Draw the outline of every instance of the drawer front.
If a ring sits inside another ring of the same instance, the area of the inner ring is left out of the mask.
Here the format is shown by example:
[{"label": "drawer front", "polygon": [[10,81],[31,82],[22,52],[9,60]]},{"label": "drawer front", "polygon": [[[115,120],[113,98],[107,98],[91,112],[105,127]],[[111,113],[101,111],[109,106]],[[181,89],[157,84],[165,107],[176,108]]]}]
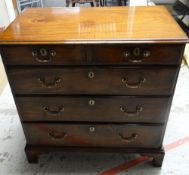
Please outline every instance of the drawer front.
[{"label": "drawer front", "polygon": [[170,94],[173,92],[178,71],[178,68],[174,67],[168,68],[106,68],[96,68],[92,67],[92,68],[30,68],[12,68],[8,70],[9,78],[13,91],[17,94],[89,94],[130,95],[147,95]]},{"label": "drawer front", "polygon": [[154,123],[164,123],[168,115],[171,98],[153,98],[131,97],[99,97],[94,97],[16,97],[17,106],[20,113],[23,121],[57,121],[92,122],[117,122]]},{"label": "drawer front", "polygon": [[24,124],[25,132],[28,145],[42,145],[65,146],[77,146],[112,147],[121,147],[144,148],[142,147],[149,148],[158,148],[161,146],[161,142],[163,131],[163,127],[159,126],[154,126],[132,125],[91,125],[85,124],[87,125],[73,124]]},{"label": "drawer front", "polygon": [[182,45],[148,45],[146,44],[144,45],[95,45],[91,47],[91,57],[92,62],[98,64],[98,63],[111,64],[119,64],[119,62],[122,66],[124,64],[139,65],[152,64],[150,65],[157,64],[161,65],[163,64],[170,65],[179,64],[182,58],[183,50],[184,46]]},{"label": "drawer front", "polygon": [[74,45],[63,45],[65,46],[57,45],[50,45],[48,46],[7,46],[2,48],[1,50],[3,57],[5,63],[9,65],[54,65],[73,64],[71,65],[78,64],[82,64],[86,63],[85,51],[84,46]]},{"label": "drawer front", "polygon": [[180,63],[183,52],[184,45],[175,44],[173,45],[137,45],[124,45],[118,44],[110,45],[92,45],[88,46],[82,45],[39,45],[31,46],[33,45],[17,46],[7,46],[1,48],[1,53],[3,56],[4,62],[9,65],[92,65],[99,65],[103,64],[110,65],[144,65],[148,64],[171,65],[176,65]]}]

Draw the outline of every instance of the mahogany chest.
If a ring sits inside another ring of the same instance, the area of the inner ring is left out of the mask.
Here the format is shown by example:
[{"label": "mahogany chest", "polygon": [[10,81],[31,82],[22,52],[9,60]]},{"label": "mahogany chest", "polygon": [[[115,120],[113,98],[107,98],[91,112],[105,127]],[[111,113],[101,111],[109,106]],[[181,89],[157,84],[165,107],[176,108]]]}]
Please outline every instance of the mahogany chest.
[{"label": "mahogany chest", "polygon": [[137,153],[153,157],[153,165],[161,166],[164,156],[164,152],[162,144],[181,61],[185,45],[189,40],[168,12],[164,6],[155,6],[153,7],[116,7],[94,8],[60,8],[26,9],[0,36],[0,50],[14,98],[26,138],[27,144],[25,150],[29,162],[36,163],[40,154],[56,151],[91,151]]}]

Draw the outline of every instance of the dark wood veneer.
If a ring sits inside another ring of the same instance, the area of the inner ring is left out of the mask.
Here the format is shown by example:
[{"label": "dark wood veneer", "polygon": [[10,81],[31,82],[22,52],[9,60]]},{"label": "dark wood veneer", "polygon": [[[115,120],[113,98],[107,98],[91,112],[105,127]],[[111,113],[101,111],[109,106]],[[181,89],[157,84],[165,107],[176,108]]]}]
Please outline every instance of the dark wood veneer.
[{"label": "dark wood veneer", "polygon": [[[168,107],[172,99],[168,97],[147,97],[127,96],[107,96],[103,97],[99,96],[90,96],[84,97],[78,96],[80,97],[16,97],[17,106],[20,112],[23,121],[31,121],[58,122],[66,122],[64,121],[73,122],[127,122],[150,123],[165,123],[168,113]],[[94,101],[93,105],[89,104]]]},{"label": "dark wood veneer", "polygon": [[0,36],[0,50],[19,114],[26,138],[27,144],[25,150],[29,163],[37,163],[39,155],[54,151],[79,151],[137,153],[146,156],[152,157],[154,166],[161,166],[164,158],[164,152],[162,144],[180,65],[185,45],[189,40],[165,8],[160,6],[148,7],[125,7],[91,8],[80,8],[76,13],[75,8],[60,8],[26,9]]},{"label": "dark wood veneer", "polygon": [[[74,67],[70,68],[11,68],[8,73],[9,78],[15,94],[87,94],[94,94],[119,95],[169,95],[173,93],[174,87],[178,72],[178,67],[166,67],[148,68],[138,67],[124,68],[126,67],[118,68],[114,67],[114,68],[108,67],[104,68],[100,67],[87,67],[81,68]],[[90,72],[93,72],[94,76],[93,78],[89,78]],[[141,79],[145,79],[144,83]],[[125,82],[122,81],[126,78]]]},{"label": "dark wood veneer", "polygon": [[[98,64],[102,63],[105,64],[110,64],[115,63],[113,64],[130,65],[160,65],[178,65],[183,56],[179,53],[181,53],[183,49],[183,45],[173,44],[166,45],[148,44],[143,45],[145,44],[124,45],[119,44],[117,45],[97,45],[91,46],[91,63]],[[134,53],[137,48],[139,53],[139,55],[135,56]],[[131,55],[127,57],[123,53],[127,52]],[[144,57],[145,52],[149,52],[149,55],[145,57],[145,55]]]},{"label": "dark wood veneer", "polygon": [[[72,65],[85,64],[86,60],[85,47],[81,45],[66,45],[62,47],[61,45],[34,45],[30,46],[26,45],[22,46],[15,45],[13,46],[8,46],[1,48],[3,57],[4,57],[6,64],[11,65],[64,65],[68,64]],[[47,56],[41,56],[40,51],[40,49],[45,49],[47,52]],[[55,51],[55,56],[50,56],[50,51]],[[33,56],[32,53],[33,51],[37,51],[37,56]],[[44,62],[40,62],[40,59],[43,60],[46,58],[49,61]],[[35,58],[39,58],[38,60]]]},{"label": "dark wood veneer", "polygon": [[[126,125],[122,124],[113,125],[111,124],[96,124],[92,123],[90,124],[32,124],[24,124],[25,131],[27,138],[27,143],[30,145],[41,145],[46,146],[44,145],[55,146],[73,146],[77,147],[81,146],[98,147],[124,147],[129,148],[127,147],[134,148],[158,148],[161,146],[162,126],[152,126],[138,125],[137,128],[135,124]],[[144,139],[145,137],[145,143],[143,139]]]},{"label": "dark wood veneer", "polygon": [[[183,44],[168,44],[163,45],[151,44],[153,45],[147,44],[146,45],[140,44],[136,45],[136,44],[131,45],[121,44],[111,44],[96,45],[98,44],[90,45],[79,45],[73,44],[71,45],[64,45],[66,46],[58,45],[33,45],[27,46],[29,45],[18,46],[18,45],[2,47],[1,52],[7,65],[53,65],[100,65],[104,64],[109,65],[161,65],[165,64],[166,65],[178,65],[180,62],[182,57],[181,53],[184,47]],[[47,56],[40,56],[40,50],[44,48],[47,52]],[[139,49],[139,55],[134,56],[135,48]],[[37,56],[33,56],[32,54],[35,50],[37,52]],[[130,56],[126,57],[124,52],[129,52]],[[51,52],[55,51],[54,56],[50,56],[50,51]],[[149,54],[146,58],[144,55],[145,52],[149,52]],[[46,62],[39,61],[44,59],[47,58]],[[134,60],[140,60],[136,62]]]}]

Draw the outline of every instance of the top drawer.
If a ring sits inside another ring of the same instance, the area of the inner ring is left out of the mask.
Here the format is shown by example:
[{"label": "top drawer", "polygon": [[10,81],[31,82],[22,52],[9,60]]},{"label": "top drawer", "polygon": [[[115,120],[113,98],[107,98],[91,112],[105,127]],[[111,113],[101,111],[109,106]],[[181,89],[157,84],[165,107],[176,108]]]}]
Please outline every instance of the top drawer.
[{"label": "top drawer", "polygon": [[9,65],[69,65],[73,64],[77,65],[86,63],[85,52],[84,46],[80,45],[45,45],[47,46],[41,45],[29,45],[27,46],[7,46],[2,48],[1,51],[3,58],[5,63]]},{"label": "top drawer", "polygon": [[115,44],[107,44],[97,45],[41,45],[7,46],[1,48],[1,52],[3,56],[4,62],[9,65],[92,65],[149,65],[147,64],[154,65],[176,65],[180,63],[181,58],[183,51],[184,45],[178,44],[166,45],[168,44],[157,45],[153,45],[145,44],[137,45]]},{"label": "top drawer", "polygon": [[91,47],[91,59],[94,63],[99,64],[97,63],[108,64],[117,63],[131,65],[149,65],[147,64],[154,65],[175,65],[179,64],[183,53],[183,46],[181,45],[151,45],[147,44],[135,45],[124,45],[118,44],[120,45],[95,45]]}]

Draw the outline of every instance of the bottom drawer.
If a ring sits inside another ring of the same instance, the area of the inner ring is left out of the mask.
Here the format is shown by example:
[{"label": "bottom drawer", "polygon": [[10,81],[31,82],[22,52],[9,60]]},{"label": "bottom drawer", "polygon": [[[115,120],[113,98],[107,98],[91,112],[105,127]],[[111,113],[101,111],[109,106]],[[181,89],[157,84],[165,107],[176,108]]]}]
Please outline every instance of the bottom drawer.
[{"label": "bottom drawer", "polygon": [[87,124],[32,124],[26,123],[28,124],[24,124],[24,127],[27,141],[29,145],[41,145],[45,146],[49,145],[58,146],[74,146],[111,147],[122,147],[143,148],[141,147],[150,148],[158,148],[161,146],[163,130],[163,126],[149,126],[145,125],[125,124],[95,124],[91,125]]}]

